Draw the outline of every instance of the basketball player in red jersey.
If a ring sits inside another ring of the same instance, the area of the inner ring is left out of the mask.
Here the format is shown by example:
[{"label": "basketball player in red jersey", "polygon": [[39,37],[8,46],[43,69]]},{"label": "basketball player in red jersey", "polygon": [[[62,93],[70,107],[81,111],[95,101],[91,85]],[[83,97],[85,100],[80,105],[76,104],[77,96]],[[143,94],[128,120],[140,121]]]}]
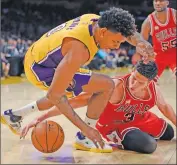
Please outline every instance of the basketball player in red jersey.
[{"label": "basketball player in red jersey", "polygon": [[[123,149],[135,151],[143,153],[151,153],[155,151],[157,144],[155,139],[167,140],[171,140],[174,136],[174,131],[171,125],[164,120],[158,117],[154,113],[147,111],[156,105],[161,112],[176,126],[176,116],[173,109],[165,100],[163,96],[160,91],[159,87],[152,80],[157,74],[157,67],[154,62],[150,62],[147,64],[145,64],[141,61],[136,65],[136,69],[132,73],[125,76],[121,78],[117,77],[113,78],[115,84],[115,88],[111,97],[111,98],[104,111],[97,122],[96,127],[104,138],[109,142],[112,143],[118,147]],[[21,137],[25,137],[29,129],[35,125],[35,124],[53,116],[60,115],[57,111],[53,109],[40,117],[33,121],[22,130]],[[88,100],[92,95],[88,93],[84,93],[70,100],[70,103],[74,109],[80,107],[87,105]],[[85,138],[80,134],[78,133],[80,138]],[[77,145],[77,141],[76,139],[75,145]]]},{"label": "basketball player in red jersey", "polygon": [[150,35],[152,36],[152,39],[154,50],[157,53],[156,58],[156,62],[158,66],[158,74],[155,79],[157,82],[159,78],[163,72],[166,67],[168,67],[173,71],[174,75],[177,75],[176,64],[176,14],[176,10],[171,8],[168,8],[169,2],[169,0],[153,0],[153,4],[155,11],[149,15],[143,23],[141,29],[141,33],[145,40],[148,40]]}]

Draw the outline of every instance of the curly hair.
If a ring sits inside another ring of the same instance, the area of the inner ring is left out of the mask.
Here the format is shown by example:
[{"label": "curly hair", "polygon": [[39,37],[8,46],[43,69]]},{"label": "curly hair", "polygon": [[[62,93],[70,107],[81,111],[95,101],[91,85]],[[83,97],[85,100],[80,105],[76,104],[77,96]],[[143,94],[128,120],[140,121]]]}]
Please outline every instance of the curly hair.
[{"label": "curly hair", "polygon": [[140,60],[135,67],[136,70],[141,74],[150,80],[154,79],[156,76],[158,72],[158,69],[156,63],[153,61],[151,61],[146,64],[144,64],[142,60]]},{"label": "curly hair", "polygon": [[98,21],[98,24],[100,28],[106,28],[111,31],[113,32],[120,33],[125,37],[128,37],[134,34],[136,31],[135,19],[134,19],[133,15],[132,15],[127,11],[120,8],[117,8],[113,7],[108,10],[104,11],[101,15],[101,16]]}]

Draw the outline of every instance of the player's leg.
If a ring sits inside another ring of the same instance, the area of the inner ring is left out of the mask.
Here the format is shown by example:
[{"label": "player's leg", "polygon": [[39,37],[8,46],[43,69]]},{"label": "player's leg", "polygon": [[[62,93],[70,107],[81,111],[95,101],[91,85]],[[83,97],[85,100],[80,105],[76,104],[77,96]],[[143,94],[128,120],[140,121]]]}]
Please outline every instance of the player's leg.
[{"label": "player's leg", "polygon": [[160,136],[160,140],[170,140],[174,138],[174,130],[170,124],[168,124],[165,131],[161,137]]},{"label": "player's leg", "polygon": [[140,129],[144,132],[145,132],[150,135],[154,137],[156,139],[162,139],[171,140],[174,136],[174,131],[171,125],[167,123],[164,119],[160,118],[153,113],[152,112],[148,112],[148,116],[147,121],[145,121],[140,125]]},{"label": "player's leg", "polygon": [[150,153],[154,152],[157,146],[156,140],[153,137],[146,133],[142,131],[137,127],[131,126],[132,125],[120,124],[117,128],[115,127],[102,125],[99,123],[97,123],[96,127],[104,138],[115,147],[122,149],[134,151],[142,153]]},{"label": "player's leg", "polygon": [[95,120],[99,120],[98,119],[100,115],[103,111],[107,104],[112,94],[114,87],[114,82],[105,75],[94,73],[93,73],[88,84],[88,85],[83,86],[83,90],[84,92],[88,92],[93,93],[93,94],[88,102],[87,115],[90,119],[91,118]]},{"label": "player's leg", "polygon": [[[21,124],[22,119],[33,112],[46,110],[54,106],[53,105],[46,97],[44,97],[27,105],[25,105],[25,106],[15,110],[10,109],[3,112],[3,113],[1,116],[1,123],[5,124],[9,127],[12,132],[19,135],[20,134]],[[43,67],[37,66],[35,72],[33,67],[34,61],[32,54],[31,56],[32,45],[28,50],[25,56],[25,64],[24,62],[25,73],[27,78],[33,85],[38,87],[43,90],[48,90],[49,86],[49,85],[51,82],[54,74],[54,70],[49,68],[45,68]],[[42,69],[42,73],[41,75],[41,71]]]},{"label": "player's leg", "polygon": [[138,152],[142,153],[146,153],[148,154],[152,153],[156,150],[157,144],[156,140],[153,137],[146,133],[138,129],[134,129],[136,130],[132,130],[127,133],[124,138],[122,142],[123,145],[125,150],[129,150]]},{"label": "player's leg", "polygon": [[[80,69],[76,74],[74,77],[73,82],[69,85],[71,86],[67,89],[69,92],[73,92],[74,95],[78,95],[82,92],[92,93],[90,98],[87,102],[88,107],[87,112],[85,119],[85,123],[94,128],[98,119],[100,115],[103,111],[106,105],[110,98],[114,88],[114,82],[108,77],[104,75],[100,74],[93,73],[90,71],[86,69]],[[76,141],[74,145],[76,149],[84,150],[98,152],[112,152],[112,148],[106,145],[105,144],[104,149],[97,149],[93,142],[91,141],[80,132],[78,132],[76,136]]]},{"label": "player's leg", "polygon": [[176,61],[176,53],[177,52],[173,53],[172,52],[171,57],[169,62],[169,66],[173,74],[173,76],[177,77],[175,76],[177,76],[177,72]]},{"label": "player's leg", "polygon": [[164,62],[162,62],[159,60],[156,61],[156,62],[158,69],[158,73],[156,77],[154,79],[155,82],[158,82],[160,77],[167,66]]}]

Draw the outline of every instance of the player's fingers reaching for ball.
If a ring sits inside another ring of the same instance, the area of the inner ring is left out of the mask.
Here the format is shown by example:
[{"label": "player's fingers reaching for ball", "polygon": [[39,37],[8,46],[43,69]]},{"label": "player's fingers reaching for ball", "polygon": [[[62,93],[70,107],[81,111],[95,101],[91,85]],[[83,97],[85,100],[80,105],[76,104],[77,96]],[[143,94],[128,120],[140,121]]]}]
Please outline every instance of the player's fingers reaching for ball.
[{"label": "player's fingers reaching for ball", "polygon": [[102,150],[104,147],[104,143],[102,138],[98,131],[97,131],[96,135],[97,134],[95,138],[95,143],[98,143],[97,145],[97,147],[99,143],[99,146],[101,146]]},{"label": "player's fingers reaching for ball", "polygon": [[99,147],[97,143],[97,140],[95,139],[94,138],[93,142],[98,149]]},{"label": "player's fingers reaching for ball", "polygon": [[26,126],[22,129],[22,130],[20,134],[20,139],[22,138],[26,138],[25,137],[29,130],[30,129],[28,125]]},{"label": "player's fingers reaching for ball", "polygon": [[30,129],[31,128],[37,125],[40,121],[39,120],[35,120],[33,121],[27,125],[23,128],[20,135],[20,139],[22,138],[26,138],[25,137]]}]

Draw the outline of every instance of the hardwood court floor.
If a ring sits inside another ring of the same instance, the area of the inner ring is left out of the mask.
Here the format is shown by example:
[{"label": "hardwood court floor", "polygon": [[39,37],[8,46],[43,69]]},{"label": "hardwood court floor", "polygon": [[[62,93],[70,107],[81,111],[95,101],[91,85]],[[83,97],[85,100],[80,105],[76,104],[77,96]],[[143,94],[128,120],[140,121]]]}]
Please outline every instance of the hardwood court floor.
[{"label": "hardwood court floor", "polygon": [[[30,139],[30,131],[25,140],[20,140],[18,136],[14,135],[3,125],[1,125],[1,163],[4,164],[55,164],[78,163],[87,164],[85,163],[94,164],[158,164],[176,164],[176,134],[174,139],[168,142],[162,141],[158,142],[158,146],[156,151],[152,154],[141,154],[134,152],[129,151],[117,150],[112,153],[108,154],[93,153],[81,151],[76,151],[72,146],[72,142],[74,141],[75,135],[78,129],[74,126],[63,116],[60,116],[49,119],[55,121],[59,123],[63,128],[66,136],[64,144],[58,151],[52,154],[43,154],[37,151],[33,146]],[[1,111],[6,109],[11,108],[15,109],[27,104],[45,95],[45,92],[41,91],[35,87],[34,87],[26,81],[17,81],[17,84],[1,85]],[[160,86],[164,95],[166,99],[173,107],[176,111],[176,81],[169,81],[169,71],[163,75]],[[32,114],[26,118],[25,117],[24,124],[25,124],[42,113],[43,112],[38,112]],[[86,108],[76,109],[81,118],[85,117]],[[163,117],[163,115],[155,107],[152,111],[159,115]],[[174,126],[175,131],[176,133],[176,128]]]}]

